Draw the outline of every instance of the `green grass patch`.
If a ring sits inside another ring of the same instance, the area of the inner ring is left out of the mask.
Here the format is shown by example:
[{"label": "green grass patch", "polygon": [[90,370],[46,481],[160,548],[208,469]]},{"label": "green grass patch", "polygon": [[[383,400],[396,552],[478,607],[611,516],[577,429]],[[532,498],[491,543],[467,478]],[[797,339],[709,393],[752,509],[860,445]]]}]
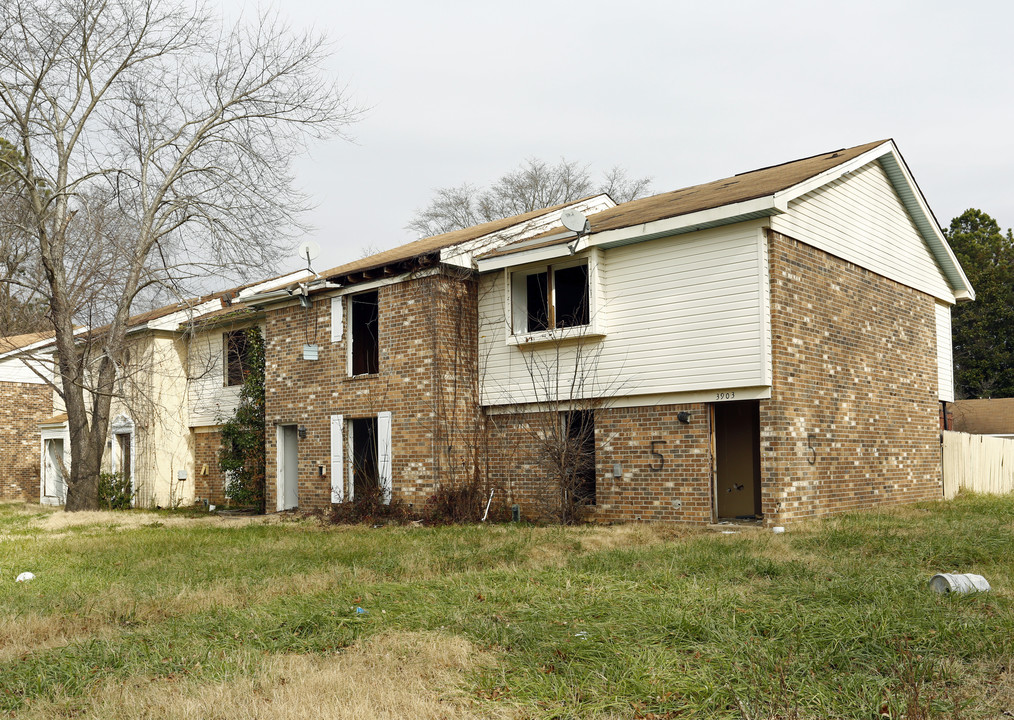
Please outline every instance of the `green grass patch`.
[{"label": "green grass patch", "polygon": [[[657,528],[540,528],[521,526],[410,528],[322,528],[312,523],[218,522],[152,514],[128,527],[93,524],[65,530],[46,530],[47,511],[7,504],[0,508],[0,710],[14,714],[40,700],[85,697],[98,682],[169,679],[211,684],[257,675],[269,659],[287,654],[332,655],[379,634],[423,631],[464,637],[494,658],[467,678],[476,714],[510,712],[522,717],[763,718],[994,717],[1014,702],[1014,689],[1007,671],[1014,647],[1011,582],[1014,577],[1014,499],[966,496],[948,503],[848,515],[789,528],[783,536],[758,531],[724,535]],[[940,596],[927,590],[928,578],[936,572],[975,572],[987,576],[995,591],[977,596]],[[22,569],[38,575],[30,584],[12,582]]]}]

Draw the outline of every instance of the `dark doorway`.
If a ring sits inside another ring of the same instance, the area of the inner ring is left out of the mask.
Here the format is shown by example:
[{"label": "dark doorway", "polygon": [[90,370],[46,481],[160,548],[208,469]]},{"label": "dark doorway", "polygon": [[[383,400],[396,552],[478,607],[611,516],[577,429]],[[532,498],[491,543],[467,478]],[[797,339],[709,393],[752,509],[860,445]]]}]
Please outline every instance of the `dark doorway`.
[{"label": "dark doorway", "polygon": [[131,434],[127,433],[122,433],[115,436],[118,444],[118,456],[119,458],[117,471],[125,481],[132,481],[131,452]]},{"label": "dark doorway", "polygon": [[596,474],[594,410],[576,410],[562,413],[565,433],[567,440],[568,469],[572,474],[573,481],[570,489],[576,501],[586,505],[594,505],[596,501]]},{"label": "dark doorway", "polygon": [[713,404],[713,436],[715,459],[715,481],[717,517],[721,519],[740,519],[761,518],[761,508],[759,418],[759,401],[736,401]]},{"label": "dark doorway", "polygon": [[379,486],[377,433],[378,429],[377,417],[355,419],[351,420],[353,474],[353,498],[364,498],[377,492]]}]

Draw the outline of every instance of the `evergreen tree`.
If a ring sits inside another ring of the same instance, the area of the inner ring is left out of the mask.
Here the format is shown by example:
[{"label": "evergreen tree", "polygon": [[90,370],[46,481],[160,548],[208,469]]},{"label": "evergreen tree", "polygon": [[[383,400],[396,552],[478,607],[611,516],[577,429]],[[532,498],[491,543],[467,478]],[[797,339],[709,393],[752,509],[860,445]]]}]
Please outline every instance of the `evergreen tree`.
[{"label": "evergreen tree", "polygon": [[1014,236],[1009,228],[1005,235],[996,220],[978,209],[970,209],[952,220],[946,235],[976,293],[976,301],[955,306],[952,312],[952,327],[956,397],[964,398],[1014,397]]}]

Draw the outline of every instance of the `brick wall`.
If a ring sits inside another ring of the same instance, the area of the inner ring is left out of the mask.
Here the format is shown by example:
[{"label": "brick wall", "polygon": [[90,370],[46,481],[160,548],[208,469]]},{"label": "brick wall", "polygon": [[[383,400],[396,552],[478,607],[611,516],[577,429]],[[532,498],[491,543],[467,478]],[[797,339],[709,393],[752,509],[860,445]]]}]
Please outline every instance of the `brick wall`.
[{"label": "brick wall", "polygon": [[[708,443],[708,407],[702,404],[594,409],[596,493],[596,504],[588,509],[588,517],[600,522],[644,520],[701,523],[711,522],[711,500]],[[541,438],[549,437],[548,450],[556,443],[550,424],[561,422],[558,413],[508,414],[491,416],[495,437],[490,459],[491,480],[506,493],[512,503],[520,505],[523,516],[529,519],[553,516],[558,507],[561,481],[542,457],[548,446]],[[676,417],[681,410],[689,413],[689,424],[680,423]],[[621,473],[619,477],[613,476],[616,464]]]},{"label": "brick wall", "polygon": [[889,504],[941,497],[941,488],[934,307],[933,298],[775,232],[769,234],[770,253],[773,381],[771,401],[761,401],[762,499],[764,516],[774,522]]},{"label": "brick wall", "polygon": [[[773,380],[771,400],[760,400],[762,509],[768,524],[878,505],[940,497],[934,299],[787,237],[769,234],[770,252]],[[296,425],[307,429],[298,446],[299,508],[325,508],[330,504],[330,414],[341,414],[347,421],[391,411],[393,496],[413,504],[422,504],[437,485],[470,477],[474,469],[527,517],[544,515],[556,496],[536,439],[547,414],[476,417],[475,284],[471,278],[446,274],[419,278],[379,288],[380,373],[372,376],[348,377],[346,339],[330,342],[330,298],[317,298],[309,310],[293,305],[266,313],[267,509],[276,508],[277,425]],[[704,523],[712,518],[708,404],[599,409],[595,411],[597,504],[591,515],[599,521],[652,520]],[[318,344],[318,361],[302,360],[303,343]],[[675,419],[680,410],[690,413],[689,425]],[[618,463],[622,477],[612,477]]]},{"label": "brick wall", "polygon": [[200,427],[193,430],[193,435],[195,487],[195,499],[207,500],[211,504],[222,506],[226,505],[225,492],[225,478],[219,466],[219,452],[221,448],[221,432],[216,428]]},{"label": "brick wall", "polygon": [[[348,297],[345,303],[344,337],[338,342],[330,341],[330,298],[315,298],[310,309],[292,306],[267,311],[265,322],[267,457],[267,511],[277,508],[277,426],[296,425],[306,429],[306,437],[298,441],[298,500],[300,509],[319,509],[331,506],[330,415],[342,415],[347,423],[354,418],[374,417],[380,412],[392,412],[392,487],[393,496],[413,505],[424,502],[438,481],[472,471],[476,409],[475,339],[476,327],[476,286],[471,276],[448,273],[416,278],[379,288],[379,374],[353,377],[347,375]],[[303,344],[318,344],[318,360],[303,359]]]},{"label": "brick wall", "polygon": [[47,385],[26,383],[0,383],[0,499],[17,499],[38,502],[39,496],[41,439],[38,424],[53,414],[52,390]]}]

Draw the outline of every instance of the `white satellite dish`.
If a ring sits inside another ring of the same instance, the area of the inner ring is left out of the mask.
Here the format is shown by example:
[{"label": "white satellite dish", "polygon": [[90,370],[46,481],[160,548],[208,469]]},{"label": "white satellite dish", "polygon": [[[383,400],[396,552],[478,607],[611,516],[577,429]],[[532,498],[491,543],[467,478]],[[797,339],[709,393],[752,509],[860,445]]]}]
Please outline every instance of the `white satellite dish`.
[{"label": "white satellite dish", "polygon": [[305,260],[308,265],[319,256],[320,248],[316,242],[309,240],[300,243],[297,250],[297,254],[301,260]]},{"label": "white satellite dish", "polygon": [[588,222],[586,216],[579,210],[571,208],[563,211],[561,215],[561,220],[564,226],[569,230],[579,233],[585,232]]}]

